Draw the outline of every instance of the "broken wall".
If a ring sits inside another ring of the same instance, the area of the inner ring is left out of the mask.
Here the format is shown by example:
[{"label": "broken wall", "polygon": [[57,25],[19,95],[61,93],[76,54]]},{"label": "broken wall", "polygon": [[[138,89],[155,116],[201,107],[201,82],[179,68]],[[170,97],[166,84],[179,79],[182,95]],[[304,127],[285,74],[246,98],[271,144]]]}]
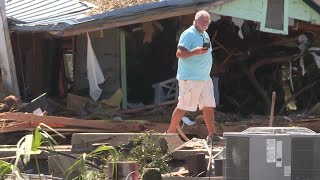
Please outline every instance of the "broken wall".
[{"label": "broken wall", "polygon": [[177,19],[175,18],[168,18],[161,20],[136,24],[131,26],[124,27],[126,34],[126,46],[127,68],[127,76],[128,98],[128,102],[142,102],[145,104],[154,104],[154,89],[151,85],[176,77],[176,65],[177,61],[175,53],[177,45],[176,34],[179,29]]},{"label": "broken wall", "polygon": [[[120,32],[119,29],[108,29],[89,33],[92,45],[94,51],[106,81],[98,86],[103,90],[100,98],[107,98],[111,96],[120,86],[120,55],[119,36]],[[88,95],[89,89],[89,83],[87,77],[87,34],[83,34],[75,37],[74,65],[74,89],[77,93],[81,95]]]},{"label": "broken wall", "polygon": [[55,96],[58,92],[58,87],[60,64],[62,56],[62,39],[52,37],[45,33],[12,33],[11,35],[13,51],[16,65],[17,69],[17,78],[21,95],[21,97],[26,98],[26,100],[30,100],[36,97],[45,92],[51,96]]}]

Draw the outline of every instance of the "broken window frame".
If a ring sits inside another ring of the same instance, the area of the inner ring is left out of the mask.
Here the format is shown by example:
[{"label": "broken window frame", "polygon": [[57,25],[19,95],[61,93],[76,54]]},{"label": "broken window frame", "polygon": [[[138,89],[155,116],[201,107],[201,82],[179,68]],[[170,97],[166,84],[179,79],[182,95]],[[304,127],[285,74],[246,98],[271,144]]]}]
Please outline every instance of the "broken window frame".
[{"label": "broken window frame", "polygon": [[65,74],[67,78],[70,82],[74,82],[74,76],[73,71],[74,71],[73,67],[74,69],[73,54],[70,52],[65,52],[63,55],[63,59],[65,70]]},{"label": "broken window frame", "polygon": [[288,23],[289,19],[288,15],[289,7],[289,0],[283,0],[284,4],[283,15],[283,26],[282,30],[275,29],[267,27],[266,26],[267,15],[268,5],[268,0],[267,1],[263,1],[263,13],[260,26],[260,31],[272,33],[274,33],[288,35]]}]

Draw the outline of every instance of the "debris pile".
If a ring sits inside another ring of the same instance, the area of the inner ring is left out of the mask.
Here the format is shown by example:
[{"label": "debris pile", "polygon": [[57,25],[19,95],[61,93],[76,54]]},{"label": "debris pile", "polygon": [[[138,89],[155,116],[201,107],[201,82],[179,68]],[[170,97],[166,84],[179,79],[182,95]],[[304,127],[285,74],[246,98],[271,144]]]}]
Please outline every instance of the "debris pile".
[{"label": "debris pile", "polygon": [[100,13],[110,10],[114,9],[123,8],[135,5],[141,4],[154,2],[158,2],[160,0],[86,0],[89,2],[96,5],[97,7],[88,12],[89,15],[99,14]]}]

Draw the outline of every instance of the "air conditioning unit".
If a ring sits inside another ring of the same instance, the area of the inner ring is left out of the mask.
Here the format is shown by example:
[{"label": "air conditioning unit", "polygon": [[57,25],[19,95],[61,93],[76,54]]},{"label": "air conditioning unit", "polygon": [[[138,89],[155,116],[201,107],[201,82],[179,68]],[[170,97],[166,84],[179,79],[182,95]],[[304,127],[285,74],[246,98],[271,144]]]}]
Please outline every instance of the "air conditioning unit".
[{"label": "air conditioning unit", "polygon": [[223,134],[226,139],[226,150],[224,168],[224,175],[226,180],[320,180],[320,135],[309,129],[301,127],[258,127],[254,128],[249,128],[242,132],[229,132]]}]

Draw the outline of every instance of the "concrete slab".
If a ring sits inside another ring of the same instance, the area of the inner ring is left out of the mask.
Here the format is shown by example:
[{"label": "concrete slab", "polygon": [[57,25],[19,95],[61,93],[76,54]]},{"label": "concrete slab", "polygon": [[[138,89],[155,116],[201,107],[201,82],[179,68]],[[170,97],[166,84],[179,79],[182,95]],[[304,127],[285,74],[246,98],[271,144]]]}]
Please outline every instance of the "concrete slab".
[{"label": "concrete slab", "polygon": [[[193,149],[189,150],[181,149],[183,150],[178,150],[172,153],[172,158],[178,160],[185,160],[186,157],[190,155],[201,153],[203,153],[208,156],[209,156],[208,151],[205,149]],[[213,149],[212,153],[214,153],[211,155],[214,155],[222,150],[218,149]]]},{"label": "concrete slab", "polygon": [[[65,178],[67,174],[66,171],[76,160],[77,159],[75,159],[61,155],[54,155],[48,157],[48,173],[56,177],[58,177]],[[74,170],[75,172],[70,176],[73,177],[77,176],[77,171],[79,167],[80,166],[75,166]]]},{"label": "concrete slab", "polygon": [[[145,134],[143,133],[75,133],[72,137],[71,143],[72,147],[72,152],[76,153],[89,152],[93,150],[93,144],[99,144],[104,143],[109,144],[113,146],[117,146],[121,144],[126,144],[130,142],[130,140],[131,140],[139,136]],[[182,142],[178,135],[179,134],[171,133],[166,134],[158,133],[152,133],[152,136],[151,134],[153,140],[160,143],[159,139],[160,137],[164,137],[166,138],[169,150],[170,151],[183,144],[183,140]]]},{"label": "concrete slab", "polygon": [[225,180],[223,176],[213,177],[167,177],[163,176],[162,179],[165,180]]},{"label": "concrete slab", "polygon": [[[40,174],[42,175],[36,174],[31,174],[21,173],[22,179],[31,180],[63,180],[62,178],[54,177],[50,175],[46,175]],[[12,180],[19,179],[14,175],[10,175],[6,176],[5,180]]]},{"label": "concrete slab", "polygon": [[[16,154],[17,149],[16,146],[4,146],[0,147],[0,158],[11,157],[15,156]],[[71,154],[71,146],[69,145],[57,145],[59,146],[55,146],[55,151],[64,153],[69,154]],[[47,152],[42,152],[41,154],[37,155],[37,159],[47,159],[50,154]],[[32,159],[32,156],[31,157]]]}]

